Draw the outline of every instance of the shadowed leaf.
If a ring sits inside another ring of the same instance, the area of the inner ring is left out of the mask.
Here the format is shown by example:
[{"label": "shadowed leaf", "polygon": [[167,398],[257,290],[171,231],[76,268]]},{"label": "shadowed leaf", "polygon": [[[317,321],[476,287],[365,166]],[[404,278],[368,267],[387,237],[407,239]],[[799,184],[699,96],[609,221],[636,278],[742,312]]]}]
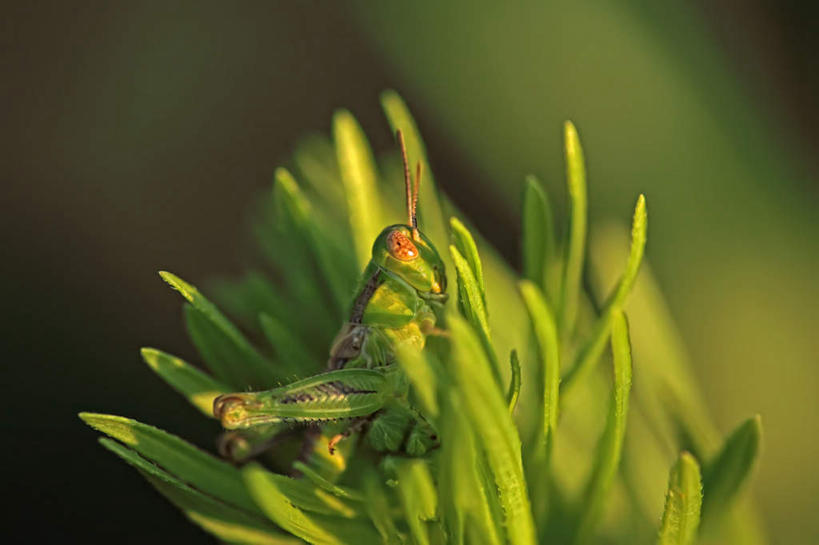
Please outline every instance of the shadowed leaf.
[{"label": "shadowed leaf", "polygon": [[277,377],[272,363],[258,353],[240,331],[206,298],[202,295],[196,287],[165,271],[161,271],[159,275],[192,305],[186,308],[186,317],[190,332],[194,342],[209,366],[217,376],[235,388],[241,389],[248,386],[263,387],[275,383]]}]

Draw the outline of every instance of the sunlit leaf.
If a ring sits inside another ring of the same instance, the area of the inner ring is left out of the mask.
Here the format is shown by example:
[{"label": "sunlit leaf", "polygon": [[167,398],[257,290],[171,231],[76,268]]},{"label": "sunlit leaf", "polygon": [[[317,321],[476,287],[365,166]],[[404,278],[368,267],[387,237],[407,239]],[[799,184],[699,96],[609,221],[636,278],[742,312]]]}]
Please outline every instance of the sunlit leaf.
[{"label": "sunlit leaf", "polygon": [[569,396],[576,386],[592,369],[594,365],[599,359],[605,347],[606,340],[611,332],[612,324],[616,313],[621,311],[638,273],[645,249],[647,224],[647,217],[645,197],[640,195],[635,208],[632,225],[630,250],[625,269],[615,290],[606,303],[600,316],[594,326],[591,335],[582,346],[571,368],[565,376],[562,392],[564,396]]},{"label": "sunlit leaf", "polygon": [[576,319],[584,261],[587,226],[587,200],[586,175],[583,152],[576,129],[572,123],[567,121],[564,126],[565,150],[568,194],[570,198],[570,221],[564,246],[566,254],[565,256],[560,299],[560,319],[558,320],[561,330],[569,334],[573,331]]},{"label": "sunlit leaf", "polygon": [[142,348],[141,352],[142,358],[152,370],[183,396],[205,416],[213,417],[213,400],[219,395],[229,392],[229,387],[215,380],[208,375],[197,369],[181,359],[152,348]]},{"label": "sunlit leaf", "polygon": [[542,436],[544,441],[552,442],[557,426],[560,376],[559,347],[559,341],[557,327],[553,313],[540,290],[534,283],[525,280],[520,282],[519,287],[531,319],[537,343],[542,375],[544,379],[543,387]]},{"label": "sunlit leaf", "polygon": [[276,524],[296,536],[310,543],[332,545],[357,545],[361,543],[378,542],[379,537],[371,525],[362,521],[351,520],[318,513],[309,513],[298,507],[283,486],[284,481],[254,462],[245,467],[242,472],[245,483],[249,492],[263,512]]},{"label": "sunlit leaf", "polygon": [[486,307],[474,271],[468,262],[454,245],[450,245],[450,253],[457,273],[458,299],[458,308],[478,333],[485,350],[491,361],[491,368],[496,380],[500,384],[500,374],[499,363],[492,344]]},{"label": "sunlit leaf", "polygon": [[[418,212],[419,228],[438,244],[443,244],[447,239],[443,211],[439,198],[433,172],[429,164],[424,144],[414,120],[405,102],[395,91],[389,90],[381,94],[381,103],[393,133],[400,129],[404,136],[410,165],[415,165],[418,160],[423,164],[423,174],[419,191]],[[441,255],[445,262],[449,260],[446,255]]]},{"label": "sunlit leaf", "polygon": [[361,271],[370,259],[372,243],[384,226],[380,215],[381,204],[376,185],[377,177],[373,156],[367,139],[355,118],[347,110],[339,110],[333,116],[333,132],[336,151],[347,202],[350,223],[359,267]]},{"label": "sunlit leaf", "polygon": [[507,391],[506,398],[510,413],[514,414],[520,392],[521,384],[521,371],[517,351],[513,350],[510,355],[510,363],[511,375],[509,387]]},{"label": "sunlit leaf", "polygon": [[238,471],[232,466],[216,458],[185,441],[160,429],[123,417],[92,413],[80,413],[80,417],[86,424],[120,442],[182,481],[225,502],[252,512],[259,512],[244,488]]},{"label": "sunlit leaf", "polygon": [[618,468],[621,456],[628,412],[631,384],[632,369],[631,352],[628,330],[628,324],[624,315],[619,311],[614,314],[611,341],[614,366],[614,388],[605,430],[598,445],[593,470],[585,491],[575,542],[580,543],[587,541],[593,534],[595,525]]},{"label": "sunlit leaf", "polygon": [[430,544],[429,530],[425,522],[435,519],[438,507],[438,495],[427,462],[422,459],[407,459],[389,458],[384,462],[390,472],[394,472],[397,480],[397,492],[402,504],[405,519],[415,542],[421,545],[426,545]]},{"label": "sunlit leaf", "polygon": [[687,452],[683,452],[671,470],[662,521],[657,545],[689,545],[694,542],[699,525],[702,500],[702,486],[700,468],[695,458]]},{"label": "sunlit leaf", "polygon": [[486,299],[485,290],[485,281],[481,261],[475,241],[467,228],[455,217],[451,217],[450,222],[453,244],[464,258],[468,264],[473,274],[478,286],[481,297],[485,305]]},{"label": "sunlit leaf", "polygon": [[476,430],[480,445],[486,453],[496,484],[504,516],[504,524],[509,542],[513,544],[535,544],[535,531],[522,467],[520,438],[509,413],[504,396],[492,374],[479,340],[464,320],[456,315],[449,315],[449,322],[452,331],[453,349],[451,364],[464,401],[464,407],[472,427]]}]

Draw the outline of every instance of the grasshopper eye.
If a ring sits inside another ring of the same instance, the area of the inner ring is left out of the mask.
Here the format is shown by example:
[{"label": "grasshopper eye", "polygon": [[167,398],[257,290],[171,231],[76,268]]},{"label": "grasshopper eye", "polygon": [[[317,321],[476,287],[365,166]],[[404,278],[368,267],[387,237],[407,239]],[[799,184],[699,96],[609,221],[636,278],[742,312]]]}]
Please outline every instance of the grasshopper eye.
[{"label": "grasshopper eye", "polygon": [[415,245],[408,237],[396,229],[389,234],[386,241],[388,250],[391,256],[401,261],[410,261],[418,257],[419,253]]}]

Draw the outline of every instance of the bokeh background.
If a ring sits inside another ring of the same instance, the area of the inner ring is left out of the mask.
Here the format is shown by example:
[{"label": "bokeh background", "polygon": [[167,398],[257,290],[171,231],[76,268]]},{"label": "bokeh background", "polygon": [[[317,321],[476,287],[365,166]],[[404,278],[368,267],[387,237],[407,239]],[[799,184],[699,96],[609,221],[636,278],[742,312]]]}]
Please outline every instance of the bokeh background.
[{"label": "bokeh background", "polygon": [[588,157],[591,219],[628,218],[636,192],[647,193],[650,219],[648,257],[678,323],[709,406],[724,433],[750,414],[761,413],[765,427],[763,455],[752,488],[772,543],[807,544],[819,542],[819,439],[816,435],[819,385],[819,242],[819,90],[817,8],[809,2],[696,2],[523,4],[514,8],[494,2],[226,3],[217,2],[21,3],[4,6],[0,29],[1,185],[2,279],[3,490],[12,503],[4,534],[65,542],[205,542],[209,539],[157,496],[137,474],[103,450],[74,414],[86,409],[129,415],[211,446],[214,429],[146,369],[137,352],[144,344],[193,357],[182,327],[179,300],[155,274],[162,267],[204,286],[211,277],[237,275],[256,259],[248,233],[248,210],[302,135],[328,130],[333,109],[346,106],[358,117],[377,151],[391,149],[392,141],[378,104],[379,91],[394,87],[405,97],[419,122],[440,184],[509,260],[517,265],[518,207],[522,177],[531,172],[542,176],[557,203],[564,197],[560,123],[570,117],[579,128]]}]

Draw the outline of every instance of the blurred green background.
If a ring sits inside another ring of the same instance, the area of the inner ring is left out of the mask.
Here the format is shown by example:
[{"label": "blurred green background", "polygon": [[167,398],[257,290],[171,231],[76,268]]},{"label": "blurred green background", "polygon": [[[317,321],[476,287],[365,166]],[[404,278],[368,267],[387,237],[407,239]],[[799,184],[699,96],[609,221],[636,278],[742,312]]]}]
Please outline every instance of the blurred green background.
[{"label": "blurred green background", "polygon": [[819,447],[814,432],[819,405],[819,287],[814,277],[819,261],[817,198],[819,127],[816,8],[807,3],[718,3],[530,3],[513,8],[499,3],[452,2],[269,3],[24,3],[4,9],[0,71],[3,110],[2,165],[3,301],[4,479],[20,535],[75,541],[144,542],[170,533],[190,542],[207,540],[126,467],[99,448],[74,415],[84,409],[123,414],[156,424],[210,447],[214,430],[143,367],[136,350],[145,344],[190,357],[176,299],[154,273],[164,267],[200,284],[215,276],[238,274],[254,261],[246,213],[302,135],[328,129],[333,108],[346,106],[358,117],[377,151],[393,149],[378,103],[378,92],[392,86],[406,98],[421,126],[439,183],[511,262],[518,264],[518,203],[523,175],[533,172],[545,180],[555,202],[563,199],[562,120],[575,121],[588,156],[590,219],[628,218],[636,192],[645,192],[649,205],[648,258],[670,303],[710,407],[723,433],[752,413],[761,413],[765,427],[763,455],[752,487],[773,543],[814,544],[819,538],[819,474],[813,470]]}]

